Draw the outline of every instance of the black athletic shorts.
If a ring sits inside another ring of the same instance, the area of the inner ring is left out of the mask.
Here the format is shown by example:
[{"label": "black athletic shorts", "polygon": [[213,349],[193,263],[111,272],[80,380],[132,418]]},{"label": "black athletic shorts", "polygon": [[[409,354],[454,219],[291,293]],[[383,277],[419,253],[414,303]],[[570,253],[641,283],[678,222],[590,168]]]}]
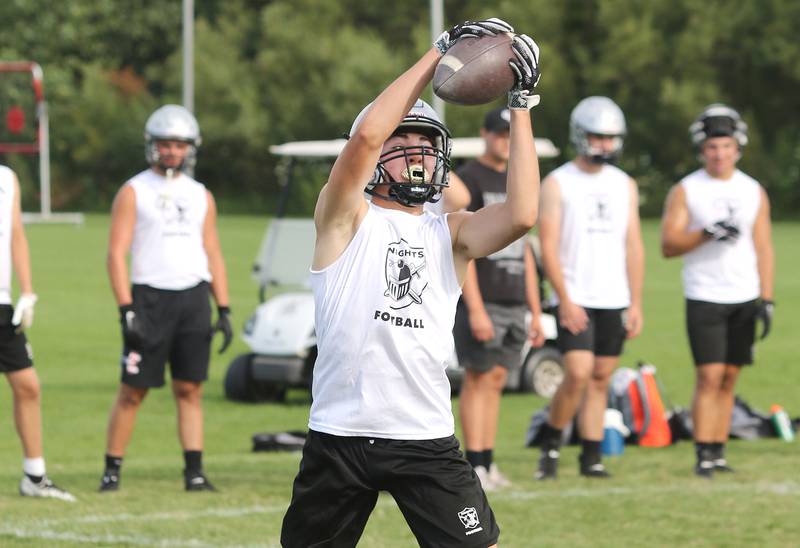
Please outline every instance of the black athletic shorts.
[{"label": "black athletic shorts", "polygon": [[459,301],[457,308],[453,333],[459,364],[468,369],[480,372],[487,372],[497,364],[511,370],[518,368],[521,364],[521,351],[527,339],[527,331],[525,321],[527,306],[523,305],[505,305],[493,303],[484,303],[494,327],[495,337],[490,341],[482,342],[475,339],[472,334],[467,308],[463,301]]},{"label": "black athletic shorts", "polygon": [[134,387],[145,388],[164,386],[165,381],[165,365],[169,360],[171,379],[194,382],[201,382],[207,379],[210,353],[211,331],[211,310],[209,300],[209,285],[204,282],[192,288],[178,291],[158,289],[142,285],[133,285],[133,305],[138,319],[142,321],[145,335],[144,348],[139,352],[130,351],[124,344],[121,360],[121,382]]},{"label": "black athletic shorts", "polygon": [[0,372],[4,373],[8,373],[24,369],[32,366],[32,351],[24,333],[22,330],[17,331],[11,322],[13,315],[13,306],[7,305],[0,305]]},{"label": "black athletic shorts", "polygon": [[624,324],[624,315],[625,309],[606,309],[584,308],[588,317],[588,324],[585,330],[575,334],[564,328],[558,322],[557,331],[557,343],[559,350],[563,353],[574,350],[587,350],[593,352],[595,356],[614,357],[621,355],[627,333]]},{"label": "black athletic shorts", "polygon": [[735,365],[747,365],[753,363],[753,349],[757,308],[757,300],[733,304],[724,304],[686,299],[686,322],[688,335],[695,366],[711,363],[721,363]]},{"label": "black athletic shorts", "polygon": [[281,543],[283,547],[352,547],[356,546],[381,491],[388,491],[394,498],[421,547],[487,547],[497,542],[499,529],[477,476],[460,451],[456,437],[417,441],[410,441],[357,437],[342,437],[310,431],[304,447],[299,472],[294,483],[291,503],[283,520]]}]

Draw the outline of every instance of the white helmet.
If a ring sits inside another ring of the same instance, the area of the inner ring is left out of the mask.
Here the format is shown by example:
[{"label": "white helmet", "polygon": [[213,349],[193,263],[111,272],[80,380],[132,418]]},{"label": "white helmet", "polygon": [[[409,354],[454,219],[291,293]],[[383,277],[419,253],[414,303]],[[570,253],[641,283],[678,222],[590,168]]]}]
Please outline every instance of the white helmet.
[{"label": "white helmet", "polygon": [[179,105],[169,104],[159,108],[151,114],[146,123],[144,132],[145,142],[145,156],[149,165],[157,165],[159,161],[159,155],[156,145],[156,141],[167,140],[174,140],[186,142],[191,146],[180,169],[185,171],[193,168],[196,162],[197,147],[201,144],[202,140],[200,134],[198,122],[192,113],[184,107]]},{"label": "white helmet", "polygon": [[[598,96],[591,96],[580,101],[573,110],[570,117],[570,140],[575,148],[578,155],[587,157],[591,161],[597,163],[611,163],[618,157],[622,150],[623,142],[627,132],[624,114],[618,105],[608,97]],[[588,134],[614,137],[614,146],[610,152],[595,149],[590,146],[588,140]]]},{"label": "white helmet", "polygon": [[748,144],[747,125],[736,110],[720,103],[715,103],[706,107],[689,127],[689,132],[694,146],[699,148],[706,139],[713,137],[722,137],[726,136],[733,137],[741,148]]},{"label": "white helmet", "polygon": [[[432,138],[434,147],[404,147],[386,152],[381,155],[372,177],[365,187],[367,193],[375,196],[375,186],[382,185],[389,185],[389,199],[410,207],[429,202],[436,203],[441,197],[442,189],[448,186],[450,162],[451,142],[450,132],[444,125],[435,110],[425,101],[418,99],[409,112],[402,120],[395,132],[412,131],[427,135]],[[419,177],[414,177],[412,168],[408,163],[408,155],[434,156],[436,160],[433,174],[421,173]],[[394,181],[384,166],[384,162],[396,159],[404,156],[406,160],[406,170],[410,174],[409,181]],[[351,128],[351,134],[355,132],[373,103],[369,103],[357,116]]]}]

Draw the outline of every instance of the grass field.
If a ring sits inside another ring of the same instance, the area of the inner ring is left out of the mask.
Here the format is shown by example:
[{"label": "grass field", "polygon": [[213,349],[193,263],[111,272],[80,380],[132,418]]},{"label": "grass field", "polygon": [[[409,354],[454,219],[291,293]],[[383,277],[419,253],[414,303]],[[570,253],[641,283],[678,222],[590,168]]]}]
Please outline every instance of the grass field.
[{"label": "grass field", "polygon": [[[215,355],[205,395],[206,425],[206,470],[221,492],[188,494],[182,490],[182,459],[176,436],[174,407],[169,390],[153,391],[143,406],[123,470],[121,492],[101,495],[95,492],[102,469],[107,415],[118,385],[118,318],[103,266],[109,217],[90,215],[84,227],[29,225],[35,287],[39,297],[34,328],[29,332],[43,386],[45,446],[49,475],[79,498],[78,504],[20,498],[16,492],[22,460],[11,416],[10,391],[0,390],[0,546],[277,546],[282,516],[288,502],[300,455],[250,453],[250,436],[256,432],[305,428],[309,401],[304,391],[291,392],[288,404],[254,405],[236,404],[224,400],[221,381],[230,358],[247,349],[239,339],[224,356]],[[537,453],[522,446],[530,415],[545,403],[535,396],[508,395],[503,400],[501,429],[496,451],[498,463],[515,483],[511,489],[489,495],[502,530],[502,546],[797,546],[800,542],[800,443],[789,444],[775,440],[731,443],[728,456],[739,473],[709,482],[692,477],[693,447],[686,442],[664,449],[629,448],[608,464],[615,478],[602,483],[577,477],[577,448],[565,448],[560,481],[541,485],[532,480]],[[793,416],[800,414],[800,364],[795,337],[800,333],[800,289],[799,224],[776,224],[774,237],[778,259],[774,334],[757,349],[758,366],[744,373],[738,393],[762,411],[781,402]],[[694,380],[683,325],[678,262],[659,258],[656,222],[646,222],[645,233],[648,262],[645,296],[645,329],[641,338],[629,344],[622,360],[628,366],[643,358],[655,364],[674,404],[687,405]],[[248,274],[265,226],[263,218],[223,217],[219,223],[230,279],[235,323],[240,326],[255,307],[258,293]],[[360,545],[370,547],[401,547],[417,545],[390,497],[381,497]]]}]

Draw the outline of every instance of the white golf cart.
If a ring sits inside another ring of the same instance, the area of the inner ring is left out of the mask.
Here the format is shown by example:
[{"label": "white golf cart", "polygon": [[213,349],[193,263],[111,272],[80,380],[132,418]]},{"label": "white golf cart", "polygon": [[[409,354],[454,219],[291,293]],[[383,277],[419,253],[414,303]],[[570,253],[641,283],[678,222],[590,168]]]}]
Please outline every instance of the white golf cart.
[{"label": "white golf cart", "polygon": [[[253,267],[253,276],[259,285],[260,304],[244,325],[242,337],[252,351],[238,356],[229,365],[224,381],[225,397],[239,401],[282,401],[289,387],[310,388],[317,349],[314,328],[314,302],[309,286],[309,267],[311,263],[315,236],[313,218],[285,218],[296,162],[330,162],[338,155],[345,143],[344,139],[327,141],[292,142],[270,147],[270,152],[283,158],[278,170],[282,188],[276,215],[269,224]],[[536,349],[526,345],[520,357],[522,364],[516,375],[508,375],[507,390],[532,392],[551,398],[563,377],[561,356],[555,346],[556,326],[552,315],[544,313],[542,321],[547,341],[543,348]],[[482,153],[484,144],[482,138],[454,138],[452,150],[452,158],[475,158]],[[446,370],[455,393],[460,388],[463,372],[454,355]],[[560,153],[550,140],[536,138],[536,148],[541,159],[555,157]],[[275,289],[279,293],[267,299],[267,289]],[[539,242],[532,241],[535,250]]]}]

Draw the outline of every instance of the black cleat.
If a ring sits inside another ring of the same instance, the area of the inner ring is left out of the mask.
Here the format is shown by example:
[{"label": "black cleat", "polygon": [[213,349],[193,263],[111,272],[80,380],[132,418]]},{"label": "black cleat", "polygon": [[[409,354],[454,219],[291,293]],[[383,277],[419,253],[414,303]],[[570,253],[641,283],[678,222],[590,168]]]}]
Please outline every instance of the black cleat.
[{"label": "black cleat", "polygon": [[542,449],[538,469],[535,473],[533,478],[539,481],[552,480],[557,479],[557,471],[560,454],[559,449],[554,449]]},{"label": "black cleat", "polygon": [[721,473],[733,473],[736,471],[732,467],[728,465],[726,458],[717,458],[713,460],[714,467],[714,471]]},{"label": "black cleat", "polygon": [[189,474],[184,472],[185,484],[185,491],[218,491],[205,476],[202,472],[196,472]]},{"label": "black cleat", "polygon": [[590,463],[585,461],[583,455],[579,455],[579,471],[581,476],[592,478],[599,478],[604,479],[612,477],[601,461]]},{"label": "black cleat", "polygon": [[120,479],[119,475],[119,471],[105,470],[103,475],[101,479],[101,483],[98,489],[99,492],[104,492],[117,491],[119,488],[119,483]]},{"label": "black cleat", "polygon": [[714,461],[710,460],[701,460],[697,462],[694,470],[696,475],[703,478],[708,479],[712,479],[714,474],[715,466]]}]

